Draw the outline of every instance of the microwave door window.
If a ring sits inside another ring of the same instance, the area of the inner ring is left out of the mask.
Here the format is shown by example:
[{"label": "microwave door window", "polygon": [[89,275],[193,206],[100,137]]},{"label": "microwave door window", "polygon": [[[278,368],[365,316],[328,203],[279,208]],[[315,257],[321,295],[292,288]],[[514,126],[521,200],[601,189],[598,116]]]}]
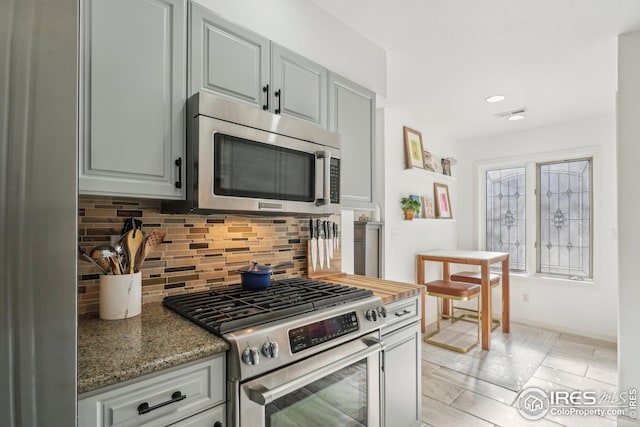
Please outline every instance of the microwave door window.
[{"label": "microwave door window", "polygon": [[315,157],[314,153],[308,153],[222,134],[214,134],[214,195],[269,199],[308,202],[314,200],[315,170]]}]

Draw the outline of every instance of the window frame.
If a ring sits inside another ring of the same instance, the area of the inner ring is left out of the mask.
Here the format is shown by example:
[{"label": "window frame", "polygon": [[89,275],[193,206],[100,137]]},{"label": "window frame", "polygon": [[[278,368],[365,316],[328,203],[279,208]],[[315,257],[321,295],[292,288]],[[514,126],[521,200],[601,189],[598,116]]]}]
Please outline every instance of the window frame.
[{"label": "window frame", "polygon": [[591,255],[591,278],[578,279],[567,276],[561,276],[544,273],[538,273],[537,232],[537,199],[536,188],[528,188],[526,198],[526,215],[528,219],[526,227],[527,243],[527,271],[521,271],[509,270],[512,276],[520,277],[535,278],[556,283],[562,283],[574,285],[592,285],[599,282],[598,274],[600,266],[595,253],[601,239],[596,229],[597,219],[601,214],[601,207],[597,204],[601,197],[597,195],[603,190],[599,185],[596,189],[593,184],[600,175],[600,166],[601,148],[597,146],[591,146],[578,149],[572,149],[533,153],[527,153],[517,156],[478,160],[472,162],[474,186],[474,245],[481,251],[486,251],[486,171],[491,170],[525,167],[527,183],[534,182],[534,187],[537,185],[537,163],[554,162],[561,160],[575,160],[587,158],[591,158]]},{"label": "window frame", "polygon": [[[594,278],[593,270],[594,252],[594,200],[593,189],[594,159],[592,155],[588,157],[578,157],[559,160],[543,161],[535,163],[536,173],[535,189],[536,197],[536,215],[535,219],[536,225],[535,243],[536,255],[536,274],[557,278],[582,281],[586,279],[591,280]],[[541,272],[541,237],[540,208],[541,191],[539,191],[541,187],[541,166],[548,165],[574,162],[578,161],[587,161],[589,166],[589,260],[589,274],[586,276],[580,276],[566,274],[545,272]]]}]

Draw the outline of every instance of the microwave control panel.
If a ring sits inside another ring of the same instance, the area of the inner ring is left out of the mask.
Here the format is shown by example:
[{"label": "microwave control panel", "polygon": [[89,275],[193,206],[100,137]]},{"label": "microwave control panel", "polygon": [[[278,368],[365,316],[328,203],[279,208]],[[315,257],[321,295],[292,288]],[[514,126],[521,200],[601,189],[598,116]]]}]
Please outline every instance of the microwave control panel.
[{"label": "microwave control panel", "polygon": [[334,158],[330,158],[330,204],[340,204],[340,159]]}]

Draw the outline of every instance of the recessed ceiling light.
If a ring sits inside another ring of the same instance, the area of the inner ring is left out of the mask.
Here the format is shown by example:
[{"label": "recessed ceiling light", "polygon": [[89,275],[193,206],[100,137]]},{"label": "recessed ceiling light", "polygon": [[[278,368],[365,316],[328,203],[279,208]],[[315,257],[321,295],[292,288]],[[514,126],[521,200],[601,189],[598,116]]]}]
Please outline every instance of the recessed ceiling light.
[{"label": "recessed ceiling light", "polygon": [[510,121],[514,121],[521,120],[525,118],[526,118],[526,116],[522,114],[515,114],[517,115],[512,115],[508,117],[509,122]]},{"label": "recessed ceiling light", "polygon": [[503,95],[493,95],[495,96],[491,96],[485,99],[486,102],[490,103],[494,103],[502,101],[507,97]]}]

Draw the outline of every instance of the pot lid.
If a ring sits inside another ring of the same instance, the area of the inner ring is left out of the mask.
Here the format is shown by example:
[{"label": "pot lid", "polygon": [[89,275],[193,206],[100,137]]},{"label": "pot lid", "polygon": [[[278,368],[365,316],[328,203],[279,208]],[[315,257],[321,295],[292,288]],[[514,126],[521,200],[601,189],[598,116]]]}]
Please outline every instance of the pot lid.
[{"label": "pot lid", "polygon": [[253,262],[252,265],[247,266],[236,271],[241,272],[250,272],[263,273],[267,273],[272,271],[272,268],[268,266],[260,264],[257,263],[259,262]]}]

